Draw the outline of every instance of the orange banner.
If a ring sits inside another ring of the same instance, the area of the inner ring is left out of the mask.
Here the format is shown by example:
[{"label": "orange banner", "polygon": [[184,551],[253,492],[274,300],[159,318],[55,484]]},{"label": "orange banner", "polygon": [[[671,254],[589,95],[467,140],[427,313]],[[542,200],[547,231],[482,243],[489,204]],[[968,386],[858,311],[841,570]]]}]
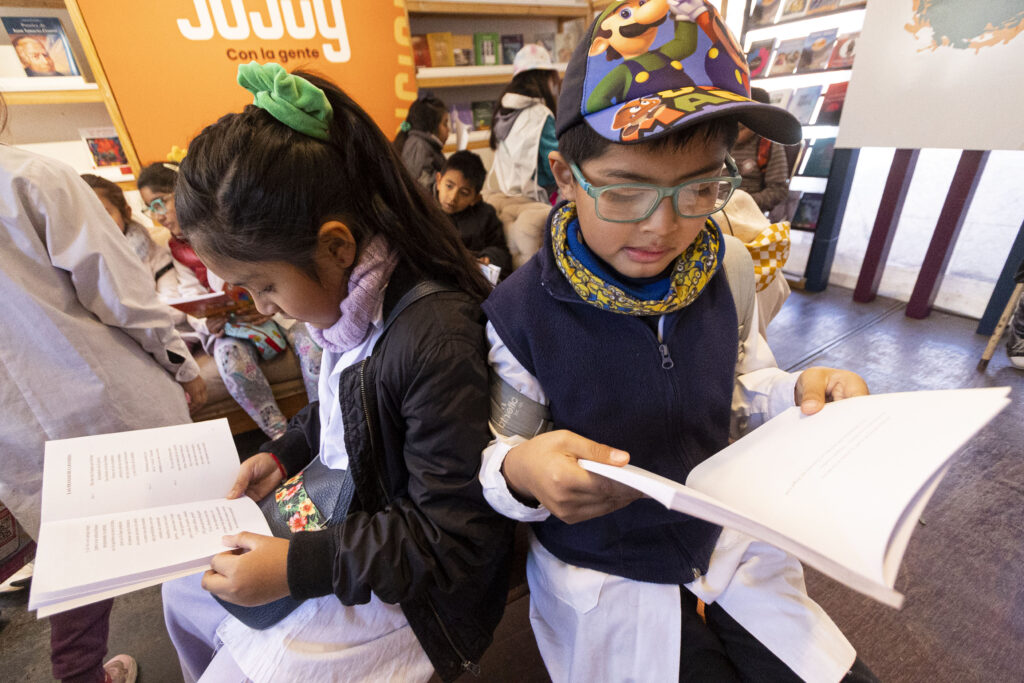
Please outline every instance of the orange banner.
[{"label": "orange banner", "polygon": [[143,164],[164,160],[173,145],[184,147],[202,128],[224,114],[239,110],[253,99],[235,80],[238,64],[251,61],[280,63],[289,71],[301,68],[317,72],[338,84],[363,106],[388,136],[392,138],[417,95],[405,0],[76,0],[132,142]]}]

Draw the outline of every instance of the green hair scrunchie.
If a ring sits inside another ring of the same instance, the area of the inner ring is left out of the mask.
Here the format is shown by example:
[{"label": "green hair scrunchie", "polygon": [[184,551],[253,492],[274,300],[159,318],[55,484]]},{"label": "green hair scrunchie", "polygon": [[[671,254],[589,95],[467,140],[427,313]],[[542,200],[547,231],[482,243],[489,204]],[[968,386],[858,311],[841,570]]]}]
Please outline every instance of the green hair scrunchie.
[{"label": "green hair scrunchie", "polygon": [[300,133],[325,141],[329,139],[329,126],[332,119],[333,110],[323,90],[301,77],[288,73],[281,65],[274,63],[261,64],[254,61],[238,66],[237,82],[254,95],[254,104],[270,113],[274,118]]}]

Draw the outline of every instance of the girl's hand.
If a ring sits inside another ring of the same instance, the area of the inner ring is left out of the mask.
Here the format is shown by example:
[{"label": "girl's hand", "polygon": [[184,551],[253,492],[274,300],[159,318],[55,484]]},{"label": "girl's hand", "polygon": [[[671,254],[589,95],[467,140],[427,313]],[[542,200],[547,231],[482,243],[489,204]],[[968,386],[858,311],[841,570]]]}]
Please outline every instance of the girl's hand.
[{"label": "girl's hand", "polygon": [[869,390],[864,380],[857,374],[850,371],[823,367],[813,367],[804,371],[799,375],[794,392],[795,404],[800,405],[803,414],[811,415],[821,410],[825,403],[868,394]]},{"label": "girl's hand", "polygon": [[224,327],[227,321],[227,316],[224,314],[218,314],[205,317],[206,328],[211,335],[222,336]]},{"label": "girl's hand", "polygon": [[511,489],[522,498],[537,500],[559,519],[570,524],[598,517],[621,508],[643,496],[638,490],[585,470],[577,464],[577,459],[586,459],[618,466],[625,465],[629,459],[629,454],[590,440],[566,430],[544,433],[510,450],[506,456],[502,470]]},{"label": "girl's hand", "polygon": [[190,414],[194,414],[204,406],[207,400],[207,388],[204,380],[199,376],[192,380],[183,382],[179,382],[186,394]]},{"label": "girl's hand", "polygon": [[226,497],[233,500],[244,494],[258,502],[273,491],[284,478],[283,474],[276,458],[268,452],[261,452],[250,457],[241,464],[236,480]]},{"label": "girl's hand", "polygon": [[252,311],[245,313],[237,314],[232,317],[232,321],[243,322],[258,325],[270,320],[272,316],[263,315],[253,309]]},{"label": "girl's hand", "polygon": [[234,535],[224,536],[223,541],[226,546],[236,546],[235,550],[218,554],[212,558],[211,569],[203,574],[202,587],[225,601],[242,606],[256,606],[268,603],[288,595],[287,568],[288,540],[245,532]]}]

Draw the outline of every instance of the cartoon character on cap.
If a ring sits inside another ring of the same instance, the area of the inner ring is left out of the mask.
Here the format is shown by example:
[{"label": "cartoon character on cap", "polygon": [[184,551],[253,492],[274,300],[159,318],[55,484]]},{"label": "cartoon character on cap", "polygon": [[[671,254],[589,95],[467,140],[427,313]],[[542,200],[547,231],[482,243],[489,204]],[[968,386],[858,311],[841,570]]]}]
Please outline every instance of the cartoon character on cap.
[{"label": "cartoon character on cap", "polygon": [[517,75],[522,72],[538,69],[539,70],[556,70],[549,52],[542,45],[536,44],[527,44],[518,51],[513,61],[513,76]]},{"label": "cartoon character on cap", "polygon": [[[735,92],[749,92],[749,80],[745,58],[713,8],[703,0],[624,0],[608,7],[596,21],[588,55],[591,60],[603,53],[608,61],[622,60],[598,82],[586,99],[585,112],[590,113],[605,109],[617,103],[627,102],[662,91],[702,85],[728,87]],[[706,34],[712,43],[702,63],[689,59],[699,47],[698,27]],[[655,48],[660,26],[670,17],[674,25],[673,37]],[[688,75],[683,61],[688,61],[694,72]],[[734,82],[728,84],[723,75],[732,77]]]}]

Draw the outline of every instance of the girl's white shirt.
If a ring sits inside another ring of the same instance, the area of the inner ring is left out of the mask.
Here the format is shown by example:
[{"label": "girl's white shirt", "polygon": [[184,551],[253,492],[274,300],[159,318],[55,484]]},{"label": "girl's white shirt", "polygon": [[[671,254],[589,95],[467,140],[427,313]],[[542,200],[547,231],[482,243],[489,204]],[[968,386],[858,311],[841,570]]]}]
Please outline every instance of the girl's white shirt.
[{"label": "girl's white shirt", "polygon": [[[681,604],[678,586],[641,582],[565,563],[546,550],[531,532],[527,571],[531,597],[531,622],[544,661],[554,683],[605,680],[678,681],[680,662]],[[855,661],[856,651],[831,619],[806,593],[800,561],[774,547],[727,528],[719,537],[706,574],[686,585],[701,601],[720,604],[730,615],[806,681],[839,681]],[[732,410],[731,434],[736,438],[792,405],[797,376],[779,369],[767,344],[757,332],[757,307],[739,358]],[[510,492],[500,469],[509,450],[526,439],[497,435],[483,452],[480,478],[486,499],[497,512],[523,522],[544,521],[551,513],[542,506],[532,508],[518,501]],[[491,370],[523,395],[546,406],[548,402],[542,386],[512,355],[490,322],[486,325]]]},{"label": "girl's white shirt", "polygon": [[[218,627],[217,634],[247,677],[256,683],[274,683],[285,680],[321,683],[340,680],[372,682],[384,680],[407,681],[427,681],[433,673],[433,667],[408,624],[400,606],[381,602],[374,594],[365,605],[345,606],[333,594],[306,601],[279,623],[265,630],[250,629],[230,615]],[[349,461],[344,439],[344,427],[338,395],[338,383],[342,371],[370,356],[384,324],[380,306],[367,339],[355,348],[341,354],[324,349],[319,380],[319,411],[321,430],[319,458],[331,469],[346,469]]]}]

